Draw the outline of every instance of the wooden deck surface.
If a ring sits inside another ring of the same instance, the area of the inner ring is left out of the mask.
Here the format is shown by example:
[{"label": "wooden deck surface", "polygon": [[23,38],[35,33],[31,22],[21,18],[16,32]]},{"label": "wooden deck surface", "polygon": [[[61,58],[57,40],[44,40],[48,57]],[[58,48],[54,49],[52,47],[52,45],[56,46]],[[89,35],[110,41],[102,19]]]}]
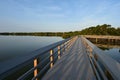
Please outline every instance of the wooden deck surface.
[{"label": "wooden deck surface", "polygon": [[78,38],[70,49],[66,51],[64,55],[62,56],[60,60],[58,60],[55,64],[45,75],[42,79],[43,80],[96,80],[96,78],[94,74],[93,70],[88,57],[86,53],[86,51],[82,43],[80,38]]}]

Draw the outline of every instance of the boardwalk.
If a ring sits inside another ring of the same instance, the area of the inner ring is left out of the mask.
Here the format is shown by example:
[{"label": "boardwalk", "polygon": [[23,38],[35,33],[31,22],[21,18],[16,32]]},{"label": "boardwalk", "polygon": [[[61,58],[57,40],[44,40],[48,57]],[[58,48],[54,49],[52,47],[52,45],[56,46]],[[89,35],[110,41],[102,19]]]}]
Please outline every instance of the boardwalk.
[{"label": "boardwalk", "polygon": [[116,45],[120,45],[120,36],[116,36],[102,35],[82,35],[91,41],[92,42],[98,44],[107,44]]},{"label": "boardwalk", "polygon": [[59,61],[55,64],[53,68],[49,70],[47,74],[46,74],[42,80],[96,80],[96,78],[94,74],[93,70],[87,55],[86,52],[86,51],[83,44],[82,43],[81,38],[78,38],[77,40],[69,50],[65,52],[65,53]]},{"label": "boardwalk", "polygon": [[[104,52],[97,47],[84,37],[82,36],[80,37],[76,36],[76,37],[69,38],[65,40],[49,45],[45,47],[32,52],[33,53],[28,54],[24,56],[13,59],[12,60],[1,63],[0,64],[0,80],[41,80],[120,80],[120,63],[113,59]],[[31,67],[28,69],[29,64]]]}]

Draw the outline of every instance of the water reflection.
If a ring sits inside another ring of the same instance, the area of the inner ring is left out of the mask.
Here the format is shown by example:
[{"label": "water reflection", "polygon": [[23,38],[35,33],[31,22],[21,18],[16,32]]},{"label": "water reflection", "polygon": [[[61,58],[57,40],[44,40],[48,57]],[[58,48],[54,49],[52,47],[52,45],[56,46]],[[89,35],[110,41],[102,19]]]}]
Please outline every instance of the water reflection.
[{"label": "water reflection", "polygon": [[21,56],[25,54],[30,53],[30,52],[40,48],[51,44],[62,40],[64,39],[60,37],[49,37],[41,36],[43,37],[37,36],[0,36],[0,62],[3,61],[19,56]]},{"label": "water reflection", "polygon": [[119,62],[120,64],[120,45],[114,45],[106,44],[108,45],[102,44],[94,44],[96,45],[105,52],[107,53],[105,54],[107,54],[115,60]]}]

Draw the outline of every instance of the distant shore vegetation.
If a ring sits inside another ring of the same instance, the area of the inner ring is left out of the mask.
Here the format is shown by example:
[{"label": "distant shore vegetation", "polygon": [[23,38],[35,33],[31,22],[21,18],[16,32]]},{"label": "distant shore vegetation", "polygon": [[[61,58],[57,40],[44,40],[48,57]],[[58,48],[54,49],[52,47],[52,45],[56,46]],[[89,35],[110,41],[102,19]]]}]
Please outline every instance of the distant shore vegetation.
[{"label": "distant shore vegetation", "polygon": [[64,32],[6,32],[0,33],[0,35],[16,35],[19,36],[17,35],[22,36],[59,36],[64,38],[68,38],[72,36],[81,35],[109,35],[120,36],[120,27],[116,28],[115,28],[108,24],[104,24],[102,25],[92,26],[88,28],[86,28],[80,31],[76,31]]}]

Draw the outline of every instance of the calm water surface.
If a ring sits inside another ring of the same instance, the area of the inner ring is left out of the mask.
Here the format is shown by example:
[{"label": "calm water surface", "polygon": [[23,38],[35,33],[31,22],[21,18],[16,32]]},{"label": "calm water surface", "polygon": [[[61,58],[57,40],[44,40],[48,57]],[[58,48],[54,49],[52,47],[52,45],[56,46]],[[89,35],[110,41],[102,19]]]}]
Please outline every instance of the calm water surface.
[{"label": "calm water surface", "polygon": [[120,63],[120,48],[111,48],[107,50],[104,51],[107,52],[108,56],[109,55],[114,59]]},{"label": "calm water surface", "polygon": [[30,53],[30,52],[40,48],[51,44],[62,40],[64,39],[60,37],[47,37],[33,36],[0,36],[0,61],[3,61],[8,60],[15,57],[20,56],[24,55],[22,54],[26,54]]},{"label": "calm water surface", "polygon": [[102,45],[96,45],[103,50],[105,53],[106,51],[106,55],[107,54],[115,60],[119,62],[120,64],[120,45],[104,45],[100,44]]},{"label": "calm water surface", "polygon": [[[40,48],[51,44],[62,40],[64,39],[60,37],[48,37],[32,36],[0,36],[0,61],[3,61],[11,59],[16,57],[21,56],[25,54],[29,54],[30,52]],[[114,47],[104,46],[102,47],[103,51],[107,52],[108,55],[112,57],[112,58],[116,60],[120,63],[120,46]]]}]

